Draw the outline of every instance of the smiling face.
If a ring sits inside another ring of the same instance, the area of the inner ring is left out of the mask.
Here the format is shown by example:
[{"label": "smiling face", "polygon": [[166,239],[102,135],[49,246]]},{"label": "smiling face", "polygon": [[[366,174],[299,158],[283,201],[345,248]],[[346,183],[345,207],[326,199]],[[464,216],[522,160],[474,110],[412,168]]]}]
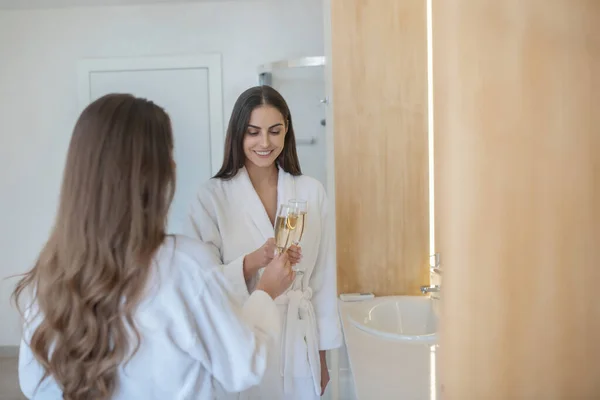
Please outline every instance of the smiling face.
[{"label": "smiling face", "polygon": [[275,162],[283,150],[287,128],[286,122],[282,114],[275,107],[268,105],[262,105],[254,109],[251,114],[249,124],[244,136],[243,145],[244,152],[246,159],[246,164],[251,162],[254,166],[263,168],[272,166]]},{"label": "smiling face", "polygon": [[227,129],[225,141],[225,152],[220,170],[215,174],[214,178],[229,180],[236,176],[239,169],[243,167],[255,169],[280,167],[284,171],[294,176],[302,175],[295,143],[295,135],[290,110],[284,98],[272,87],[263,85],[250,88],[245,91],[239,96],[234,105]]}]

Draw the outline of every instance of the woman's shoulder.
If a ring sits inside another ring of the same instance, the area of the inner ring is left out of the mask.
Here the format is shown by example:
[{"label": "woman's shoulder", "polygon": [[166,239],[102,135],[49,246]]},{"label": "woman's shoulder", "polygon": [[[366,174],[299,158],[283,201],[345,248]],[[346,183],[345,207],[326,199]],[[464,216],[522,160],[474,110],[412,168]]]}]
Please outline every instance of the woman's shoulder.
[{"label": "woman's shoulder", "polygon": [[207,181],[201,184],[198,189],[196,193],[196,201],[201,204],[206,208],[210,210],[213,209],[215,204],[221,202],[221,199],[226,196],[228,190],[227,187],[227,181],[217,178],[212,178]]},{"label": "woman's shoulder", "polygon": [[200,281],[205,282],[208,276],[211,275],[220,264],[220,260],[216,257],[209,245],[199,240],[183,235],[169,235],[163,244],[159,252],[157,259],[159,265],[170,274],[174,272],[184,280]]},{"label": "woman's shoulder", "polygon": [[211,178],[201,184],[198,191],[198,196],[204,198],[209,198],[217,196],[221,196],[227,193],[231,188],[235,188],[239,181],[237,175],[230,179]]},{"label": "woman's shoulder", "polygon": [[284,172],[288,178],[285,179],[294,179],[296,186],[301,186],[304,190],[308,190],[312,192],[324,192],[325,188],[321,182],[315,178],[308,175],[303,174],[299,175],[293,175],[288,172]]},{"label": "woman's shoulder", "polygon": [[307,175],[300,175],[295,177],[297,182],[298,190],[310,194],[311,197],[313,197],[320,202],[325,201],[327,196],[326,194],[326,190],[323,184],[317,179]]},{"label": "woman's shoulder", "polygon": [[215,194],[215,193],[223,190],[224,185],[225,181],[219,178],[211,178],[204,182],[199,185],[198,194],[206,195],[207,196]]},{"label": "woman's shoulder", "polygon": [[320,181],[313,177],[306,175],[299,175],[295,177],[297,181],[298,182],[304,186],[312,188],[316,190],[324,190],[324,186],[323,185]]}]

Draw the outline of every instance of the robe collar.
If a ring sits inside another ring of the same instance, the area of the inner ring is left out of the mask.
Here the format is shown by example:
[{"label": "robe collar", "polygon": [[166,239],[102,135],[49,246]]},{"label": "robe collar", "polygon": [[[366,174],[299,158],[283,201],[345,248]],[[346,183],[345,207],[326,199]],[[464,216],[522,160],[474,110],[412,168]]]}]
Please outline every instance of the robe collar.
[{"label": "robe collar", "polygon": [[[239,201],[247,216],[256,227],[263,237],[263,242],[274,236],[274,228],[263,205],[261,200],[253,186],[245,166],[238,171],[234,179],[239,181],[243,188],[239,195]],[[280,205],[286,203],[290,200],[296,198],[296,190],[295,177],[288,173],[278,166],[277,201],[277,211]]]}]

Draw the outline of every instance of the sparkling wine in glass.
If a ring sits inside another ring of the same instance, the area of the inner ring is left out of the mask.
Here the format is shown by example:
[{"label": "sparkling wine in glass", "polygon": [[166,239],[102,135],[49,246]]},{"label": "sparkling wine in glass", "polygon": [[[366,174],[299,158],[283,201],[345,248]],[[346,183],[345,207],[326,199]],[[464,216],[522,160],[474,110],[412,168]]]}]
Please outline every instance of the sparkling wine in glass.
[{"label": "sparkling wine in glass", "polygon": [[[300,199],[291,199],[288,203],[291,209],[295,224],[295,228],[291,234],[291,244],[298,246],[301,242],[306,225],[307,209],[307,201]],[[300,289],[304,291],[303,282],[304,269],[297,265],[291,268],[297,273],[297,278],[300,282]],[[295,281],[294,286],[297,285]]]},{"label": "sparkling wine in glass", "polygon": [[292,213],[296,219],[295,228],[291,239],[291,243],[297,246],[300,244],[305,228],[307,212],[307,201],[299,199],[292,199],[288,203],[292,209]]},{"label": "sparkling wine in glass", "polygon": [[292,207],[288,204],[282,204],[279,208],[276,217],[274,229],[277,250],[277,254],[283,254],[291,244],[296,226],[297,220],[297,216],[294,215]]}]

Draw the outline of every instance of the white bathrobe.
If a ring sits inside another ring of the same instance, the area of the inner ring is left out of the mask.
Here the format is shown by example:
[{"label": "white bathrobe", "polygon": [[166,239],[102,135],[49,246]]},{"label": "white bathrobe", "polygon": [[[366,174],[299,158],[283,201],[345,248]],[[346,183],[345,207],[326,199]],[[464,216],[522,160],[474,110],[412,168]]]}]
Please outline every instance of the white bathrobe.
[{"label": "white bathrobe", "polygon": [[[320,182],[308,176],[293,176],[280,169],[278,179],[278,205],[293,199],[304,199],[309,203],[305,229],[301,243],[303,259],[298,266],[305,271],[303,278],[304,292],[297,290],[289,290],[277,299],[282,321],[281,353],[269,357],[269,364],[261,385],[229,398],[277,400],[316,399],[320,398],[320,361],[318,351],[338,348],[343,343],[337,308],[336,268],[334,264],[334,250],[331,232],[332,227],[327,210],[327,198],[324,188]],[[239,300],[244,301],[254,289],[258,275],[246,282],[243,276],[243,260],[245,256],[262,246],[267,239],[274,237],[274,228],[263,205],[250,180],[246,168],[241,168],[232,180],[212,179],[201,187],[190,214],[190,234],[211,245],[223,263],[222,269],[226,277],[232,282]]]},{"label": "white bathrobe", "polygon": [[[117,388],[112,400],[212,400],[224,389],[230,391],[247,389],[260,382],[267,365],[268,355],[280,337],[280,324],[272,322],[279,317],[276,304],[265,292],[256,291],[241,308],[230,292],[229,284],[216,267],[219,263],[212,251],[196,240],[180,236],[167,238],[154,260],[146,294],[136,309],[134,316],[141,338],[140,347],[127,364],[119,368]],[[26,397],[38,400],[62,400],[62,392],[54,380],[50,377],[37,386],[44,373],[41,366],[34,357],[29,345],[33,331],[41,323],[35,307],[26,312],[27,321],[19,354],[19,378],[21,388]]]}]

